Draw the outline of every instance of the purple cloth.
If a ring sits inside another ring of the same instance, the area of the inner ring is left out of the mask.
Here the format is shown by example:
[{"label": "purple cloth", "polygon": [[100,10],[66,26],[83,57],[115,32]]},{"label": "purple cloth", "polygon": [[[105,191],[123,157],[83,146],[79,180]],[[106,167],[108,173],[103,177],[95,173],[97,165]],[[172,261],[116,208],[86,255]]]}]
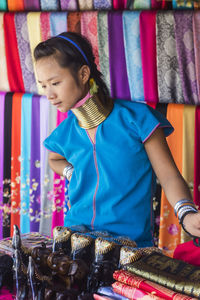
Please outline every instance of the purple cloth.
[{"label": "purple cloth", "polygon": [[112,9],[112,1],[110,0],[95,0],[93,1],[94,9],[99,10],[103,10]]},{"label": "purple cloth", "polygon": [[109,46],[109,55],[110,67],[111,89],[111,97],[129,100],[131,99],[128,80],[126,65],[124,45],[123,36],[122,13],[123,12],[108,12],[108,24]]},{"label": "purple cloth", "polygon": [[[4,154],[4,115],[5,97],[5,92],[0,92],[0,207],[4,206],[3,205],[3,172]],[[2,209],[0,209],[0,239],[4,238],[3,237],[3,228],[2,224],[3,222],[3,218]]]},{"label": "purple cloth", "polygon": [[175,25],[175,34],[176,44],[178,56],[178,61],[180,73],[181,82],[182,86],[184,101],[185,103],[192,104],[198,103],[198,97],[197,84],[195,66],[194,42],[193,39],[193,11],[174,11]]},{"label": "purple cloth", "polygon": [[15,24],[17,40],[18,47],[21,67],[25,90],[27,92],[37,92],[37,87],[35,78],[33,65],[32,60],[31,51],[30,47],[29,40],[27,25],[27,13],[19,13],[15,14]]},{"label": "purple cloth", "polygon": [[24,0],[24,10],[29,11],[40,11],[40,0]]},{"label": "purple cloth", "polygon": [[30,173],[30,231],[33,232],[38,232],[39,230],[40,214],[40,96],[37,95],[33,95],[32,102],[32,109],[31,132],[31,150]]},{"label": "purple cloth", "polygon": [[77,0],[60,0],[61,11],[62,10],[78,10]]}]

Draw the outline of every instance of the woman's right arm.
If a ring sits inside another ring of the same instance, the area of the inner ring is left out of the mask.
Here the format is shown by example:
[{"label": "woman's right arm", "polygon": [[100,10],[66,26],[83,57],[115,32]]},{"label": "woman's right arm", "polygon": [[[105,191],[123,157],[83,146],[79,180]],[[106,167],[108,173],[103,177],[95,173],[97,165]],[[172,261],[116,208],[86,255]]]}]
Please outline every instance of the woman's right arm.
[{"label": "woman's right arm", "polygon": [[49,156],[48,158],[49,164],[52,170],[56,173],[62,176],[63,176],[63,172],[64,168],[68,165],[70,165],[70,163],[65,159],[66,158],[57,153],[53,152],[49,152]]}]

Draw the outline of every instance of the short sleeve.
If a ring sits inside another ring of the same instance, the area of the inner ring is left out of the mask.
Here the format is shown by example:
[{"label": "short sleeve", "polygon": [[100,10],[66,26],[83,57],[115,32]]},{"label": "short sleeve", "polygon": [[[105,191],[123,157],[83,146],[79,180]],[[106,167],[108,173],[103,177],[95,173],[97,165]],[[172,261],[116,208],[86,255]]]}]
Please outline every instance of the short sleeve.
[{"label": "short sleeve", "polygon": [[155,109],[151,108],[149,105],[142,103],[134,103],[133,105],[134,107],[130,110],[132,110],[133,118],[133,123],[134,121],[136,128],[137,126],[137,131],[143,143],[150,137],[157,128],[163,128],[165,136],[167,137],[168,136],[172,133],[174,129],[170,123],[160,112]]}]

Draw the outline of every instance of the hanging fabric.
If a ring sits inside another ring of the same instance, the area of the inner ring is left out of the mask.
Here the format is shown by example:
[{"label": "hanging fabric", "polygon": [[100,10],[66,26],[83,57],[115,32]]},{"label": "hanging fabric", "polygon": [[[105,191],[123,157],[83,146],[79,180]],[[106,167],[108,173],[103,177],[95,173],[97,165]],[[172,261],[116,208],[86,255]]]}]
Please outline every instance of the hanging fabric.
[{"label": "hanging fabric", "polygon": [[200,167],[199,169],[200,161],[200,154],[199,156],[200,150],[200,106],[198,106],[196,107],[195,118],[195,133],[194,152],[194,202],[198,207],[199,210],[200,208]]},{"label": "hanging fabric", "polygon": [[198,104],[198,98],[197,83],[195,69],[194,43],[193,36],[193,12],[187,11],[188,12],[179,11],[174,12],[175,24],[175,34],[177,51],[178,55],[178,59],[180,74],[181,81],[184,99],[185,102],[189,104]]},{"label": "hanging fabric", "polygon": [[0,230],[0,239],[4,238],[3,237],[3,214],[4,210],[3,201],[3,179],[4,173],[3,175],[4,165],[4,116],[5,98],[5,92],[0,92],[0,225],[1,223]]},{"label": "hanging fabric", "polygon": [[[191,191],[192,197],[193,195],[194,179],[194,147],[195,125],[195,113],[196,107],[193,105],[184,105],[183,116],[183,139],[182,168],[182,175]],[[191,240],[191,236],[190,238],[189,235],[185,233],[185,232],[181,227],[181,243],[187,242],[187,241]]]},{"label": "hanging fabric", "polygon": [[67,31],[67,12],[52,12],[50,15],[50,34],[51,36],[55,36],[65,31]]},{"label": "hanging fabric", "polygon": [[113,3],[113,9],[116,10],[122,10],[126,8],[127,0],[114,0],[112,1]]},{"label": "hanging fabric", "polygon": [[93,8],[93,1],[91,0],[78,0],[79,8],[81,10],[92,10]]},{"label": "hanging fabric", "polygon": [[71,12],[73,13],[68,13],[67,20],[67,25],[68,31],[80,33],[81,31],[81,25],[80,21],[81,17],[81,13],[79,12]]},{"label": "hanging fabric", "polygon": [[194,43],[194,48],[195,62],[195,66],[197,85],[198,99],[198,103],[200,103],[200,45],[200,15],[199,11],[195,11],[193,14],[193,31],[194,39],[193,37]]},{"label": "hanging fabric", "polygon": [[[52,217],[52,204],[50,200],[49,202],[48,195],[50,186],[49,183],[50,178],[49,174],[50,172],[50,168],[48,165],[48,152],[43,145],[43,143],[44,139],[48,136],[49,126],[48,127],[49,121],[49,108],[50,104],[48,100],[44,95],[40,99],[40,204],[41,202],[40,209],[41,207],[40,221],[39,232],[42,234],[50,235],[51,233]],[[53,190],[53,185],[52,183],[51,190]]]},{"label": "hanging fabric", "polygon": [[13,225],[17,225],[20,229],[20,165],[21,143],[21,109],[22,93],[14,93],[12,101],[12,125],[11,148],[11,237],[13,234]]},{"label": "hanging fabric", "polygon": [[177,10],[175,9],[193,9],[193,0],[192,1],[188,0],[172,0],[173,8],[173,9]]},{"label": "hanging fabric", "polygon": [[147,9],[151,9],[151,0],[135,0],[134,2],[133,0],[132,9],[141,9],[139,10]]},{"label": "hanging fabric", "polygon": [[110,0],[93,0],[94,9],[97,10],[111,10],[112,8],[112,1]]},{"label": "hanging fabric", "polygon": [[16,13],[15,16],[15,25],[17,40],[18,50],[19,52],[20,64],[22,72],[24,86],[26,92],[33,92],[37,93],[37,87],[36,83],[33,69],[33,65],[29,41],[27,23],[27,13]]},{"label": "hanging fabric", "polygon": [[32,94],[28,94],[24,93],[22,97],[21,112],[21,168],[20,172],[21,176],[20,189],[21,200],[20,223],[20,232],[23,234],[30,232],[30,217],[29,213],[30,199],[30,193],[29,195],[30,187],[30,177],[31,143],[31,128],[32,106]]},{"label": "hanging fabric", "polygon": [[107,16],[108,16],[107,12],[98,12],[97,17],[97,30],[98,44],[99,56],[100,70],[104,77],[104,80],[110,92],[111,89],[110,84],[110,79],[109,62],[109,58],[108,53],[109,55],[108,46],[108,20]]},{"label": "hanging fabric", "polygon": [[[27,14],[27,20],[28,30],[29,40],[31,52],[32,57],[32,61],[34,61],[33,52],[36,45],[42,41],[41,31],[40,24],[40,12],[31,12]],[[36,81],[38,93],[42,95],[43,93],[42,89],[37,79],[37,75],[35,71],[35,66],[33,63],[34,69],[34,73]]]},{"label": "hanging fabric", "polygon": [[4,154],[3,163],[4,161],[3,170],[3,202],[4,206],[3,211],[3,237],[10,237],[10,225],[11,203],[11,189],[10,185],[11,177],[11,140],[12,118],[12,101],[13,93],[6,93],[5,97],[4,118],[4,148],[3,152]]},{"label": "hanging fabric", "polygon": [[156,55],[157,57],[156,48],[156,11],[143,11],[140,15],[140,36],[141,48],[142,70],[143,75],[144,93],[144,98],[146,102],[152,104],[156,105],[158,101],[158,93],[157,72],[157,68]]},{"label": "hanging fabric", "polygon": [[18,1],[11,0],[7,0],[8,10],[9,11],[16,11],[14,12],[20,11],[24,11],[24,4],[23,0],[16,0]]},{"label": "hanging fabric", "polygon": [[126,65],[125,56],[124,44],[123,37],[122,14],[123,13],[118,12],[112,13],[108,11],[108,25],[109,47],[109,63],[110,67],[111,85],[111,97],[125,99],[129,100],[131,99],[128,81]]},{"label": "hanging fabric", "polygon": [[41,10],[44,11],[54,11],[59,10],[59,0],[40,0]]},{"label": "hanging fabric", "polygon": [[87,38],[91,43],[93,49],[93,53],[95,57],[95,62],[97,66],[98,69],[100,69],[99,62],[98,44],[97,29],[97,12],[83,12],[81,15],[81,32],[84,36],[88,37]]},{"label": "hanging fabric", "polygon": [[0,11],[7,11],[7,0],[1,0],[0,3]]},{"label": "hanging fabric", "polygon": [[42,41],[44,41],[50,38],[51,37],[50,28],[50,13],[48,12],[42,12],[40,15],[40,23],[41,33]]},{"label": "hanging fabric", "polygon": [[33,95],[32,102],[32,106],[31,129],[31,150],[30,173],[30,231],[33,232],[38,232],[39,230],[40,212],[40,97],[36,95]]},{"label": "hanging fabric", "polygon": [[24,0],[24,7],[26,11],[39,11],[41,10],[40,5],[40,0]]},{"label": "hanging fabric", "polygon": [[151,8],[156,9],[162,9],[162,0],[151,0]]},{"label": "hanging fabric", "polygon": [[10,89],[8,79],[7,69],[6,58],[5,47],[4,30],[3,21],[4,23],[4,13],[0,13],[0,61],[1,71],[4,76],[0,76],[0,90],[3,91],[9,91]]},{"label": "hanging fabric", "polygon": [[66,10],[73,11],[78,10],[78,4],[77,2],[79,1],[75,0],[60,0],[61,11],[62,10]]},{"label": "hanging fabric", "polygon": [[[159,244],[159,248],[163,249],[164,253],[172,257],[173,252],[176,247],[180,242],[181,236],[181,227],[174,213],[174,209],[168,201],[163,191],[162,190],[161,203],[161,214],[160,221]],[[175,162],[181,174],[182,172],[182,156],[183,134],[183,116],[184,104],[168,104],[167,111],[167,118],[174,128],[174,132],[167,138],[167,142],[170,149]]]},{"label": "hanging fabric", "polygon": [[158,84],[159,102],[165,103],[168,102],[173,102],[184,103],[184,100],[180,76],[180,71],[178,61],[178,57],[176,47],[175,34],[174,27],[175,25],[173,12],[164,12],[158,11],[156,17],[156,40],[157,46],[157,70]]},{"label": "hanging fabric", "polygon": [[20,92],[24,92],[24,86],[22,72],[20,62],[19,54],[17,50],[17,48],[18,50],[17,41],[14,18],[14,13],[5,13],[4,16],[4,24],[5,44],[6,56],[8,77],[10,88],[11,91],[15,92],[20,91]]},{"label": "hanging fabric", "polygon": [[139,24],[140,12],[131,12],[127,11],[122,13],[123,21],[123,27],[124,43],[127,72],[128,78],[131,97],[131,100],[144,102],[144,98],[143,77],[142,69],[141,54],[140,35]]}]

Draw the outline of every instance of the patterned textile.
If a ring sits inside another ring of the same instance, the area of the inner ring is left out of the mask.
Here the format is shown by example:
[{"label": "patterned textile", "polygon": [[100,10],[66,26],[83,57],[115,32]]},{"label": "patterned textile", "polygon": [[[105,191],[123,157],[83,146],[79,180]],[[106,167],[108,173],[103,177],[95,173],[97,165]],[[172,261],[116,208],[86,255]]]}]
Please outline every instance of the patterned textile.
[{"label": "patterned textile", "polygon": [[30,11],[39,11],[41,9],[40,6],[40,0],[24,0],[24,6],[25,10]]},{"label": "patterned textile", "polygon": [[94,9],[99,10],[103,9],[108,10],[112,9],[112,1],[110,0],[93,0]]},{"label": "patterned textile", "polygon": [[98,40],[99,60],[101,73],[103,74],[105,82],[110,92],[111,89],[110,84],[109,59],[108,54],[109,54],[108,47],[108,25],[107,12],[99,12],[97,16],[98,20],[97,22]]},{"label": "patterned textile", "polygon": [[86,36],[89,41],[91,42],[93,50],[93,53],[95,57],[95,62],[97,66],[98,69],[100,69],[99,64],[98,42],[97,33],[97,12],[83,12],[81,15],[81,33],[85,36]]},{"label": "patterned textile", "polygon": [[78,5],[77,0],[60,0],[61,11],[62,10],[76,10],[78,9]]},{"label": "patterned textile", "polygon": [[200,60],[200,13],[197,11],[196,10],[193,14],[193,27],[194,43],[194,47],[195,63],[195,67],[197,84],[198,100],[198,104],[200,101],[200,62],[199,64]]},{"label": "patterned textile", "polygon": [[20,184],[21,203],[20,220],[20,231],[22,234],[30,232],[30,220],[29,213],[30,197],[29,193],[30,187],[30,166],[31,144],[31,128],[32,106],[32,94],[24,94],[22,98],[21,121],[21,166],[20,175],[21,179]]},{"label": "patterned textile", "polygon": [[78,0],[79,8],[81,10],[92,10],[93,8],[93,1],[91,0]]},{"label": "patterned textile", "polygon": [[44,41],[51,37],[50,28],[50,13],[48,12],[44,12],[40,14],[40,26],[42,41]]},{"label": "patterned textile", "polygon": [[12,104],[12,125],[11,148],[11,237],[13,234],[13,225],[18,225],[16,226],[20,227],[20,161],[19,159],[21,151],[21,108],[22,94],[20,93],[16,93],[13,95]]},{"label": "patterned textile", "polygon": [[144,101],[143,75],[142,70],[141,54],[140,37],[140,33],[139,22],[140,12],[130,12],[126,11],[128,12],[123,12],[123,28],[124,42],[126,61],[128,79],[131,97],[131,100],[140,101]]},{"label": "patterned textile", "polygon": [[20,64],[21,66],[24,85],[25,90],[29,92],[36,92],[37,88],[34,74],[33,70],[33,66],[30,48],[27,24],[27,14],[25,13],[16,13],[15,16],[15,25],[17,38],[17,42],[20,60]]},{"label": "patterned textile", "polygon": [[50,34],[51,36],[55,36],[62,32],[67,31],[67,13],[65,12],[54,12],[50,14]]},{"label": "patterned textile", "polygon": [[184,103],[198,103],[197,78],[196,80],[195,65],[194,47],[193,34],[193,12],[188,11],[184,12],[177,11],[174,13],[175,23],[175,34],[177,51],[178,55],[178,59],[180,74],[181,81],[184,99]]},{"label": "patterned textile", "polygon": [[3,176],[4,158],[4,114],[5,98],[5,94],[4,92],[0,92],[0,108],[1,106],[0,113],[0,225],[1,223],[0,230],[0,239],[4,238],[3,237],[3,225],[2,227],[3,221]]},{"label": "patterned textile", "polygon": [[143,75],[144,95],[144,99],[148,104],[151,103],[157,104],[158,100],[158,92],[157,75],[156,52],[156,11],[143,11],[140,15],[140,39],[141,47],[142,69]]},{"label": "patterned textile", "polygon": [[157,54],[157,68],[158,84],[159,102],[176,102],[183,103],[184,101],[181,84],[179,67],[177,55],[175,38],[174,27],[174,20],[173,13],[169,12],[162,12],[158,11],[156,18],[156,32]]},{"label": "patterned textile", "polygon": [[174,299],[185,300],[193,299],[191,298],[186,296],[175,292],[160,285],[152,282],[134,274],[124,270],[118,270],[114,272],[113,277],[114,279],[119,281],[120,282],[133,287],[138,288],[149,293],[159,297],[159,299],[176,300]]},{"label": "patterned textile", "polygon": [[24,92],[24,86],[21,67],[20,65],[20,61],[19,54],[17,50],[17,42],[15,26],[14,17],[14,13],[5,13],[4,16],[4,24],[5,44],[6,56],[8,77],[10,88],[13,91],[19,92],[18,91]]},{"label": "patterned textile", "polygon": [[3,91],[9,91],[10,89],[8,79],[7,71],[6,58],[5,49],[4,32],[4,28],[3,24],[4,18],[4,13],[0,13],[0,61],[1,71],[4,75],[5,76],[0,76],[0,90]]},{"label": "patterned textile", "polygon": [[187,0],[172,0],[173,8],[174,9],[193,9],[193,1]]},{"label": "patterned textile", "polygon": [[133,9],[142,9],[140,10],[145,9],[150,9],[151,7],[151,0],[136,0],[134,1],[133,2]]},{"label": "patterned textile", "polygon": [[41,8],[41,10],[48,11],[60,10],[59,9],[59,0],[40,0]]},{"label": "patterned textile", "polygon": [[68,31],[70,31],[80,33],[81,31],[81,27],[80,23],[81,13],[77,12],[73,12],[75,13],[68,13],[67,21],[67,25]]},{"label": "patterned textile", "polygon": [[[180,239],[181,227],[178,220],[175,216],[174,211],[171,205],[168,201],[162,190],[161,203],[161,214],[160,221],[159,244],[159,248],[163,249],[166,254],[170,256],[172,255],[175,248],[180,243]],[[181,105],[173,104],[168,104],[167,113],[167,118],[174,128],[174,131],[167,139],[168,144],[176,164],[181,174],[182,172],[182,155],[183,133],[183,113],[184,105],[180,104]]]},{"label": "patterned textile", "polygon": [[200,158],[199,154],[200,150],[200,112],[200,106],[198,106],[196,107],[195,118],[195,138],[194,145],[195,143],[194,152],[194,202],[200,209],[200,167],[199,169],[200,162]]},{"label": "patterned textile", "polygon": [[33,232],[37,232],[39,231],[40,211],[40,97],[36,95],[34,95],[32,101],[32,106],[31,129],[31,150],[30,173],[30,227],[30,231]]},{"label": "patterned textile", "polygon": [[4,116],[4,149],[3,151],[4,155],[3,178],[3,205],[4,203],[3,212],[3,237],[9,237],[10,235],[10,220],[11,206],[10,208],[11,200],[11,191],[10,187],[11,175],[11,139],[12,117],[12,99],[13,93],[7,93],[5,97]]},{"label": "patterned textile", "polygon": [[110,67],[111,89],[111,97],[125,99],[130,100],[130,93],[127,74],[124,45],[123,34],[122,13],[118,12],[114,13],[109,12],[108,15],[109,50],[109,63]]},{"label": "patterned textile", "polygon": [[[32,61],[34,61],[33,53],[34,49],[38,43],[42,41],[41,31],[40,26],[40,12],[31,12],[27,14],[27,20],[28,30],[30,49],[31,49]],[[43,93],[42,89],[37,79],[37,75],[35,71],[35,66],[33,63],[34,68],[34,72],[37,85],[37,92],[35,93],[38,93],[42,95]]]}]

